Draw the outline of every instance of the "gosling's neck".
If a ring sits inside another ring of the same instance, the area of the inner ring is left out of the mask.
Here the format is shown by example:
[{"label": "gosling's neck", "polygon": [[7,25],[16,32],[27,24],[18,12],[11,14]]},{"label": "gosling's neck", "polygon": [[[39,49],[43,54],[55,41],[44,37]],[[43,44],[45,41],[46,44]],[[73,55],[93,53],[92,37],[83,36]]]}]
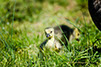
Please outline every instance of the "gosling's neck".
[{"label": "gosling's neck", "polygon": [[54,47],[54,39],[55,41],[54,35],[50,40],[49,38],[46,46],[48,46],[50,48]]},{"label": "gosling's neck", "polygon": [[48,41],[53,42],[54,42],[55,39],[54,36],[52,38],[48,39]]}]

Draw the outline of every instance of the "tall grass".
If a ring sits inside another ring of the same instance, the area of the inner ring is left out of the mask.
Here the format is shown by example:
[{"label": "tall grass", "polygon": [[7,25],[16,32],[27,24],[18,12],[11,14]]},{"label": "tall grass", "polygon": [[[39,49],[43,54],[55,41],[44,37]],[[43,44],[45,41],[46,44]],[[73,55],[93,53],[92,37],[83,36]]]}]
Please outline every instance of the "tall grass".
[{"label": "tall grass", "polygon": [[[25,21],[24,23],[20,23],[16,21],[14,21],[15,16],[16,12],[15,13],[16,4],[16,0],[14,1],[13,12],[13,16],[12,23],[9,23],[9,25],[5,24],[4,25],[2,21],[3,19],[1,17],[0,24],[0,61],[0,67],[14,67],[16,66],[21,67],[25,66],[25,67],[29,66],[27,67],[60,67],[64,66],[69,67],[82,67],[80,66],[88,67],[101,66],[101,54],[99,50],[101,49],[101,45],[100,47],[101,41],[101,33],[96,27],[90,19],[88,19],[88,16],[84,16],[83,19],[80,17],[75,19],[75,17],[76,16],[78,15],[80,14],[78,13],[72,13],[75,15],[75,16],[72,16],[72,14],[70,15],[71,14],[67,14],[72,12],[67,12],[66,8],[59,7],[57,4],[58,8],[62,8],[55,13],[54,12],[55,8],[53,7],[57,5],[55,4],[56,5],[47,4],[47,8],[44,9],[42,14],[35,20],[37,20],[37,24],[36,22],[30,23]],[[60,24],[60,18],[57,17],[65,17],[74,18],[74,21],[73,19],[67,20],[63,20],[61,21],[66,21],[66,23],[69,23],[80,30],[80,40],[79,42],[74,39],[70,44],[68,41],[69,45],[68,49],[64,46],[63,51],[62,49],[60,53],[53,51],[54,52],[48,51],[43,51],[44,57],[42,58],[39,57],[39,46],[45,39],[45,37],[43,31],[45,27],[53,25],[53,26],[58,25],[59,22]],[[6,19],[6,16],[3,18]],[[47,11],[47,12],[44,11],[48,10]],[[44,8],[43,5],[42,7]],[[56,18],[53,17],[55,16]],[[68,50],[69,48],[69,51],[66,50]]]}]

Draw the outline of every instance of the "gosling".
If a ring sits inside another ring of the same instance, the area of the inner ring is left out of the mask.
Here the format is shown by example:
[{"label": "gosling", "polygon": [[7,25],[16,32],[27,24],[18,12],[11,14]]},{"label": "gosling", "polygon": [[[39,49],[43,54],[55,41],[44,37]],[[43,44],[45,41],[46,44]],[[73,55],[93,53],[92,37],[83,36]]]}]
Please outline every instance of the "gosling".
[{"label": "gosling", "polygon": [[68,39],[69,41],[69,42],[73,40],[73,39],[80,40],[78,39],[79,33],[79,32],[77,28],[73,29],[65,25],[58,25],[60,26],[53,27],[49,27],[45,29],[45,34],[47,39],[40,45],[40,47],[42,50],[44,45],[47,49],[51,49],[51,48],[56,50],[60,50],[64,44],[66,47],[68,43]]}]

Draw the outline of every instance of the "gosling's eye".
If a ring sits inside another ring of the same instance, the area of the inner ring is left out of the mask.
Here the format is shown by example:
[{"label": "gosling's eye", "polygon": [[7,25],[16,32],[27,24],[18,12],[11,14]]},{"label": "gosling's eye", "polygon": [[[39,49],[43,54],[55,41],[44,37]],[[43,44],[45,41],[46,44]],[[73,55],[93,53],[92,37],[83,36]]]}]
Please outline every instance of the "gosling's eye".
[{"label": "gosling's eye", "polygon": [[79,34],[78,35],[79,37]]},{"label": "gosling's eye", "polygon": [[52,31],[49,32],[52,33]]}]

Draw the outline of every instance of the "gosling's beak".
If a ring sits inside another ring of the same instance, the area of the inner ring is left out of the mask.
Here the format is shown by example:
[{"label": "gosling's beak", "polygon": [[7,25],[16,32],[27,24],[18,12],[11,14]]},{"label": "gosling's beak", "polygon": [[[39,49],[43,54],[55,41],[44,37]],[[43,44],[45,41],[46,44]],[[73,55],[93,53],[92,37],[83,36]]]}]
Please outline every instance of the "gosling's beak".
[{"label": "gosling's beak", "polygon": [[49,38],[50,36],[50,34],[47,34],[46,37]]}]

